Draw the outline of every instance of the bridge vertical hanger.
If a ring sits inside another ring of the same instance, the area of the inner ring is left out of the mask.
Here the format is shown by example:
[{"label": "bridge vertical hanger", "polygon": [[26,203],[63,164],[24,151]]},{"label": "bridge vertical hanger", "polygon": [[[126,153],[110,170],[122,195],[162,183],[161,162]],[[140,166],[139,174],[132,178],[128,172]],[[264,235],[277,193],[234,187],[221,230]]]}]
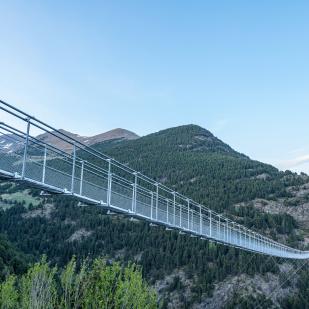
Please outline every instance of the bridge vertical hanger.
[{"label": "bridge vertical hanger", "polygon": [[108,165],[108,180],[107,197],[107,205],[110,206],[111,204],[111,191],[112,181],[111,164],[111,159],[107,159]]},{"label": "bridge vertical hanger", "polygon": [[80,183],[80,187],[79,194],[82,195],[83,188],[83,184],[84,168],[84,161],[81,161],[81,170]]},{"label": "bridge vertical hanger", "polygon": [[42,180],[43,185],[45,182],[46,166],[47,154],[47,148],[45,144],[44,149],[44,154],[43,165]]},{"label": "bridge vertical hanger", "polygon": [[76,146],[74,142],[73,149],[73,160],[72,171],[71,186],[71,192],[73,195],[74,191],[74,185],[75,175],[76,159]]},{"label": "bridge vertical hanger", "polygon": [[22,167],[22,171],[21,176],[23,180],[25,177],[25,172],[27,156],[29,140],[30,128],[31,123],[30,121],[30,117],[28,117],[27,120],[27,129],[25,142],[24,149],[23,162]]}]

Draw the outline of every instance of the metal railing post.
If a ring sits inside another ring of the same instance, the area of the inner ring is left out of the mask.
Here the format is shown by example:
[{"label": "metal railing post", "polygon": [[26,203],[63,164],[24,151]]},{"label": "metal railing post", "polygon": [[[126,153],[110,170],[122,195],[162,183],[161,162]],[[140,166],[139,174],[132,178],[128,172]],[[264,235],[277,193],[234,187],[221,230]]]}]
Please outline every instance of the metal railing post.
[{"label": "metal railing post", "polygon": [[243,245],[242,244],[241,239],[241,227],[238,223],[238,227],[239,239],[239,246]]},{"label": "metal railing post", "polygon": [[201,236],[203,234],[202,231],[202,207],[203,206],[199,205],[199,217],[200,221],[199,219],[200,225],[200,230],[199,228],[200,231]]},{"label": "metal railing post", "polygon": [[212,238],[212,213],[210,209],[209,212],[209,237]]},{"label": "metal railing post", "polygon": [[235,236],[235,222],[232,222],[232,227],[233,225],[232,229],[231,238],[232,243],[236,245]]},{"label": "metal railing post", "polygon": [[108,179],[107,196],[107,206],[110,206],[111,204],[111,189],[112,181],[111,164],[111,159],[107,159],[108,163]]},{"label": "metal railing post", "polygon": [[83,186],[83,182],[84,168],[84,161],[81,161],[81,170],[80,185],[80,190],[79,194],[82,195]]},{"label": "metal railing post", "polygon": [[181,227],[182,223],[182,218],[181,220],[182,214],[182,208],[183,204],[179,204],[179,227]]},{"label": "metal railing post", "polygon": [[229,234],[228,238],[227,238],[229,243],[231,243],[232,239],[231,241],[232,237],[231,239],[232,235],[232,230],[231,221],[230,224],[228,226],[228,236]]},{"label": "metal railing post", "polygon": [[159,185],[158,183],[154,184],[156,185],[156,220],[158,220],[158,211],[159,197]]},{"label": "metal railing post", "polygon": [[246,235],[246,228],[244,231],[244,247],[246,247],[246,240],[247,242]]},{"label": "metal railing post", "polygon": [[191,200],[187,199],[187,218],[188,222],[187,227],[189,231],[190,229],[190,201]]},{"label": "metal railing post", "polygon": [[255,237],[254,232],[251,232],[251,249],[254,250],[255,244]]},{"label": "metal railing post", "polygon": [[170,200],[166,199],[166,205],[167,211],[167,215],[166,220],[167,218],[167,224],[169,224],[169,201]]},{"label": "metal railing post", "polygon": [[25,176],[25,172],[27,156],[29,140],[30,129],[31,121],[30,123],[30,118],[27,118],[27,130],[25,142],[24,147],[24,152],[23,159],[22,170],[21,177],[24,178]]},{"label": "metal railing post", "polygon": [[76,159],[76,147],[74,143],[73,148],[73,162],[72,171],[71,186],[71,193],[74,193],[74,185],[75,175]]},{"label": "metal railing post", "polygon": [[[221,239],[221,228],[220,215],[218,215],[218,222],[217,220],[218,224],[218,230],[217,228],[218,239]],[[224,237],[223,238],[224,240]]]},{"label": "metal railing post", "polygon": [[175,227],[176,223],[176,194],[177,193],[173,192],[173,224]]},{"label": "metal railing post", "polygon": [[153,220],[153,195],[154,195],[152,191],[151,194],[151,206],[150,204],[151,208],[151,220]]},{"label": "metal railing post", "polygon": [[132,174],[136,177],[134,178],[133,191],[132,206],[132,210],[131,208],[132,212],[134,212],[135,214],[136,210],[136,203],[137,187],[137,172],[135,172]]},{"label": "metal railing post", "polygon": [[43,185],[45,183],[46,167],[47,153],[47,149],[46,144],[44,148],[44,152],[43,167],[42,177],[42,181]]}]

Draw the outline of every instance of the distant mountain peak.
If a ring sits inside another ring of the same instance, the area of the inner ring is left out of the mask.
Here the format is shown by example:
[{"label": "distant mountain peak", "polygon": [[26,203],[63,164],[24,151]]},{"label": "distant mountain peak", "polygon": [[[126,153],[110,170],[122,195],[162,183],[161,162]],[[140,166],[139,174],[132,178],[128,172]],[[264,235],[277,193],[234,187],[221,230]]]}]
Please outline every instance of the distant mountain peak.
[{"label": "distant mountain peak", "polygon": [[[120,128],[117,128],[112,130],[92,136],[81,136],[63,129],[59,129],[58,131],[63,134],[80,142],[88,146],[91,146],[98,143],[107,141],[112,140],[134,140],[140,137],[136,134],[128,130]],[[37,136],[36,138],[47,143],[56,147],[66,152],[72,152],[72,145],[48,133],[44,133]],[[16,141],[12,140],[11,135],[0,135],[0,147],[3,152],[12,152],[17,150],[21,148],[23,144],[23,140],[18,140]]]},{"label": "distant mountain peak", "polygon": [[90,137],[86,138],[89,140],[86,142],[87,146],[90,142],[91,145],[99,143],[103,141],[111,140],[116,139],[133,140],[139,138],[139,136],[133,132],[130,131],[122,128],[117,128],[103,133]]}]

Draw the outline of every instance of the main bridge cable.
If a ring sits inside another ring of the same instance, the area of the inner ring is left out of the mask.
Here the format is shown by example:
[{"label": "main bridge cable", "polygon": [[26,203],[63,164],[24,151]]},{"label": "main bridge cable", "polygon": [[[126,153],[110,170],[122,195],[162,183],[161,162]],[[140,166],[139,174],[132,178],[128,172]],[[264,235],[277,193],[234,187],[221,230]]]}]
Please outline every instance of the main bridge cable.
[{"label": "main bridge cable", "polygon": [[[61,132],[47,124],[5,102],[0,99],[0,102],[7,107],[14,110],[15,112],[12,111],[0,106],[0,110],[1,109],[7,112],[12,115],[17,117],[22,120],[27,122],[31,121],[31,124],[40,129],[68,143],[72,145],[78,145],[81,149],[98,158],[105,160],[112,160],[114,166],[119,168],[129,173],[137,173],[132,169],[130,168],[92,148]],[[260,234],[263,245],[269,244],[286,249],[289,253],[290,250],[295,253],[297,252],[301,253],[301,251],[282,245],[271,239],[266,238]],[[163,190],[169,193],[175,192],[163,185],[140,173],[138,173],[139,177],[144,180],[154,185],[159,185],[161,190]],[[215,215],[219,215],[213,211],[208,208],[190,200],[193,206],[201,206],[205,210],[214,214]],[[244,250],[252,251],[249,247],[237,246]],[[183,199],[187,200],[186,197],[176,192],[177,196]],[[55,132],[50,132],[45,128],[48,128]],[[26,117],[23,117],[15,113],[17,112],[22,115]],[[230,222],[235,223],[227,219],[225,219]],[[256,252],[261,252],[256,249],[255,248]],[[56,132],[57,134],[53,133]]]}]

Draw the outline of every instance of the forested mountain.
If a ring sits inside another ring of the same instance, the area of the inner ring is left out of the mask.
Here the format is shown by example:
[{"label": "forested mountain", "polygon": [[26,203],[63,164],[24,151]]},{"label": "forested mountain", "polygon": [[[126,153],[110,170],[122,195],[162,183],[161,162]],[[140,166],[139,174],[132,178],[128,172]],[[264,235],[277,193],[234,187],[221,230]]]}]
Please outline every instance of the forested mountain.
[{"label": "forested mountain", "polygon": [[20,274],[24,272],[27,268],[29,262],[30,263],[31,259],[22,252],[16,248],[2,235],[0,235],[0,281],[4,280],[6,276],[13,273],[14,274]]},{"label": "forested mountain", "polygon": [[[144,277],[160,294],[160,307],[189,308],[218,308],[227,307],[254,308],[259,302],[263,308],[270,308],[273,304],[304,309],[309,303],[307,280],[308,274],[305,270],[292,282],[281,287],[281,282],[293,265],[281,260],[248,253],[176,233],[138,221],[131,221],[120,216],[109,216],[102,208],[92,206],[82,207],[64,197],[40,197],[36,190],[27,190],[22,186],[3,182],[0,186],[0,204],[3,209],[0,213],[0,232],[19,250],[26,254],[28,259],[38,260],[42,254],[46,254],[51,263],[63,268],[75,254],[78,262],[87,257],[92,259],[103,255],[109,261],[116,260],[124,264],[134,261],[141,265]],[[279,171],[272,166],[255,161],[236,151],[212,135],[209,131],[194,125],[189,125],[165,130],[134,140],[115,139],[96,144],[95,148],[205,205],[211,208],[225,213],[237,221],[281,241],[297,247],[305,247],[309,228],[292,212],[284,211],[290,207],[297,208],[306,204],[309,194],[304,188],[309,181],[308,176]],[[280,211],[266,211],[262,209],[272,205],[281,205]],[[277,287],[279,292],[272,296],[273,287]],[[16,272],[13,267],[9,272]]]}]

